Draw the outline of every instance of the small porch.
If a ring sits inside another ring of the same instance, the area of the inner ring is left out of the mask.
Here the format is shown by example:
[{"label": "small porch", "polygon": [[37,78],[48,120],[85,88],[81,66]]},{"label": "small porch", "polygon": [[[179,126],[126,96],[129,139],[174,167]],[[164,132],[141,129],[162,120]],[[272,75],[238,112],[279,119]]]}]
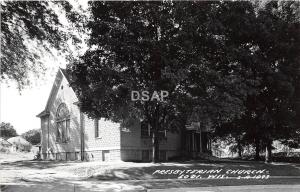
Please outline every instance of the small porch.
[{"label": "small porch", "polygon": [[187,155],[192,157],[193,158],[201,157],[209,155],[211,155],[211,143],[210,132],[208,128],[202,127],[200,123],[193,123],[191,124],[186,126],[186,130],[185,139],[186,143],[185,144],[185,148]]}]

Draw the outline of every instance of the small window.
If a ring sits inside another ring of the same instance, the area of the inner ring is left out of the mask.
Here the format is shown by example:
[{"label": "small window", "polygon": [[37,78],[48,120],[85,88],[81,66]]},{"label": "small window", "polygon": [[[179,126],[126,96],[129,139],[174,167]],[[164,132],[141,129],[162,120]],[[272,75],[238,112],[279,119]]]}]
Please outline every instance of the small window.
[{"label": "small window", "polygon": [[144,138],[151,137],[151,133],[150,126],[146,121],[142,121],[141,124],[141,137]]},{"label": "small window", "polygon": [[95,133],[95,138],[99,138],[100,134],[99,133],[99,119],[95,119],[94,121]]},{"label": "small window", "polygon": [[166,139],[167,137],[167,130],[162,130],[160,131],[159,132],[159,137],[162,138]]},{"label": "small window", "polygon": [[[152,137],[152,130],[150,124],[149,125],[146,121],[142,121],[141,124],[141,137],[143,138]],[[166,138],[167,136],[167,131],[165,130],[162,130],[158,131],[158,134],[160,138]]]},{"label": "small window", "polygon": [[166,161],[167,159],[167,155],[165,150],[160,150],[159,153],[159,160],[162,161]]},{"label": "small window", "polygon": [[143,162],[147,162],[151,160],[150,157],[150,150],[142,150],[142,160]]}]

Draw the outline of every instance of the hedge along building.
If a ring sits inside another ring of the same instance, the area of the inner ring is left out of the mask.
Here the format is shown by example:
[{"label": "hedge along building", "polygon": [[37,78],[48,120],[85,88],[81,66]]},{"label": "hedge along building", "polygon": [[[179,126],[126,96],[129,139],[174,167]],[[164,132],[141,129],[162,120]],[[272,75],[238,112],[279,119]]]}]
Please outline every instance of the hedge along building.
[{"label": "hedge along building", "polygon": [[[42,136],[41,140],[42,154],[42,159],[67,160],[90,160],[111,161],[115,160],[130,161],[151,161],[152,139],[149,125],[142,122],[135,122],[129,127],[124,128],[119,124],[103,118],[99,119],[89,119],[86,114],[83,114],[77,104],[78,99],[74,91],[69,85],[69,79],[65,69],[59,69],[56,76],[53,86],[44,111],[37,115],[41,120],[41,124]],[[160,142],[160,147],[159,160],[168,160],[173,157],[181,155],[183,151],[188,152],[194,152],[194,156],[200,153],[205,152],[209,149],[207,140],[204,133],[199,135],[199,129],[189,124],[187,134],[166,132],[163,133],[164,137]],[[183,142],[185,140],[190,142]]]}]

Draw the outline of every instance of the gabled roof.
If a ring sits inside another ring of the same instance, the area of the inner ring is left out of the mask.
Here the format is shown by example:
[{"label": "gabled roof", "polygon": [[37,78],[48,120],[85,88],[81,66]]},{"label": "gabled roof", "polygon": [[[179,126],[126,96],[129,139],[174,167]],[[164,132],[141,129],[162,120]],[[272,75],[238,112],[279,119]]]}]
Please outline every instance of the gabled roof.
[{"label": "gabled roof", "polygon": [[21,136],[17,136],[15,137],[9,138],[7,141],[13,144],[27,146],[31,146],[31,143],[26,140],[22,137]]},{"label": "gabled roof", "polygon": [[71,81],[71,79],[69,74],[68,74],[66,69],[60,68],[59,69],[67,80],[69,84]]},{"label": "gabled roof", "polygon": [[47,101],[47,103],[44,110],[36,116],[38,117],[42,117],[50,114],[49,109],[50,102],[52,98],[53,97],[55,96],[58,89],[57,88],[57,84],[61,84],[60,83],[64,76],[64,79],[65,77],[67,81],[70,85],[70,74],[69,76],[66,70],[66,69],[59,68],[59,69],[56,75],[51,91]]},{"label": "gabled roof", "polygon": [[50,112],[45,110],[42,111],[42,112],[35,116],[38,117],[42,117],[50,114]]}]

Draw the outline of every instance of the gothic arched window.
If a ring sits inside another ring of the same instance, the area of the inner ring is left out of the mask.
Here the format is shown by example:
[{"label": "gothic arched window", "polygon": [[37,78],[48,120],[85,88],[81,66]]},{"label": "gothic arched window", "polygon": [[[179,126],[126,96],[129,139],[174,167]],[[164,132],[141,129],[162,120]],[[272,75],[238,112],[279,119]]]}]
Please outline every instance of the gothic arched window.
[{"label": "gothic arched window", "polygon": [[70,114],[68,109],[65,103],[63,103],[59,105],[56,113],[56,131],[57,129],[56,140],[58,142],[63,142],[65,143],[69,141],[70,139],[69,128],[70,130]]}]

